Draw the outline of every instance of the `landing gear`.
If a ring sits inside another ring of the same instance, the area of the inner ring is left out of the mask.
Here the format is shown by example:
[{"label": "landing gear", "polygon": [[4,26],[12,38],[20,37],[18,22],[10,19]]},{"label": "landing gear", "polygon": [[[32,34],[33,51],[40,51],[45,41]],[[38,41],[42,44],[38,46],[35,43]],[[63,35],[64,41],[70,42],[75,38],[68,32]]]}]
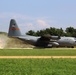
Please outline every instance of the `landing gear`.
[{"label": "landing gear", "polygon": [[70,48],[74,48],[74,46],[73,46]]},{"label": "landing gear", "polygon": [[74,46],[67,46],[67,48],[74,48]]}]

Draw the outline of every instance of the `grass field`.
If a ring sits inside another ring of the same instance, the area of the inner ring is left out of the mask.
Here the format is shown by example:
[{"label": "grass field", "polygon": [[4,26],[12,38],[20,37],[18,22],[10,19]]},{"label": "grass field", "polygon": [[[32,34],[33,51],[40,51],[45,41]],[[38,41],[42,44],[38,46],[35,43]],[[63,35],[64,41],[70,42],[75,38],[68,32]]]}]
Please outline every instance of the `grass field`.
[{"label": "grass field", "polygon": [[60,48],[52,48],[50,49],[0,49],[0,56],[76,56],[76,49],[68,48],[62,48],[64,49]]},{"label": "grass field", "polygon": [[0,59],[0,75],[76,75],[76,59]]},{"label": "grass field", "polygon": [[[51,58],[53,59],[0,59],[0,75],[76,75],[76,59],[55,59]],[[65,49],[59,48],[53,48],[51,49],[0,49],[0,56],[76,56],[76,49],[72,49],[66,48],[68,49],[64,48]]]}]

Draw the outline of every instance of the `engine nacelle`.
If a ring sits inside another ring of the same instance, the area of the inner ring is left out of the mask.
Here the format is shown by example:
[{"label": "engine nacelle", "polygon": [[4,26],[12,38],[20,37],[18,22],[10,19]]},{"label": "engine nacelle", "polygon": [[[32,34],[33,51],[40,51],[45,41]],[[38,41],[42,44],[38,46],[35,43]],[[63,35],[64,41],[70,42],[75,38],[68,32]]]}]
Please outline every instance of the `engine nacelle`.
[{"label": "engine nacelle", "polygon": [[51,36],[51,39],[57,40],[60,39],[60,36]]},{"label": "engine nacelle", "polygon": [[59,46],[59,43],[55,42],[52,42],[52,45],[55,46]]},{"label": "engine nacelle", "polygon": [[52,47],[59,46],[59,43],[55,42],[52,42],[48,44],[47,47],[50,47],[48,48]]},{"label": "engine nacelle", "polygon": [[54,36],[48,35],[44,35],[40,37],[43,39],[51,39],[56,40],[60,39],[60,36]]}]

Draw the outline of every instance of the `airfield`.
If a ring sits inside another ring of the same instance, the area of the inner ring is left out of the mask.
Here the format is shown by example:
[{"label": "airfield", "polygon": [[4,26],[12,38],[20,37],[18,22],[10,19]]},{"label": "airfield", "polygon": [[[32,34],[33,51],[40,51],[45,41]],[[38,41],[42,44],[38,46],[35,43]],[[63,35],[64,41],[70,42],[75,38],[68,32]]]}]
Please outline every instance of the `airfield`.
[{"label": "airfield", "polygon": [[[4,54],[2,55],[0,55],[0,58],[76,58],[76,48],[63,48],[65,47],[61,48],[36,48],[33,46],[27,43],[25,43],[22,41],[18,39],[14,38],[8,38],[7,35],[1,34],[0,37],[0,54]],[[15,55],[12,54],[17,53]],[[11,53],[12,55],[13,56],[10,55]],[[18,54],[21,53],[23,54]],[[17,57],[16,55],[17,54]]]},{"label": "airfield", "polygon": [[19,58],[17,59],[21,58],[19,59],[23,58],[21,59],[26,58],[30,58],[28,59],[33,58],[38,58],[39,60],[39,58],[43,59],[44,57],[44,59],[53,58],[76,58],[76,48],[47,48],[39,49],[35,48],[37,49],[30,48],[32,49],[25,48],[27,49],[0,49],[0,58]]},{"label": "airfield", "polygon": [[76,48],[34,48],[34,46],[28,44],[21,41],[17,39],[9,38],[5,35],[0,35],[0,75],[76,75]]},{"label": "airfield", "polygon": [[[13,58],[14,59],[15,58],[19,58],[17,59],[21,58],[19,59],[24,58],[30,58],[28,59],[32,58],[36,58],[34,59],[39,58],[37,59],[41,58],[39,59],[45,58],[43,59],[54,58],[76,58],[76,47],[74,48],[63,48],[65,47],[61,48],[34,48],[34,46],[28,44],[23,42],[18,39],[9,38],[5,35],[4,34],[0,35],[0,53],[4,55],[0,55],[0,59],[3,58],[10,58],[8,59]],[[21,52],[21,53],[22,53],[24,54],[18,55],[16,57],[16,54],[14,55],[9,55],[10,52],[10,54],[14,53],[12,54],[17,53],[17,54]],[[34,53],[36,54],[32,54],[32,55],[28,53]],[[3,50],[4,53],[2,53]],[[18,52],[16,51],[20,51],[20,52]],[[11,43],[12,41],[12,45]]]},{"label": "airfield", "polygon": [[35,48],[32,46],[28,44],[18,40],[19,39],[12,39],[14,38],[9,39],[7,36],[3,35],[1,35],[0,40],[0,75],[76,75],[76,48]]}]

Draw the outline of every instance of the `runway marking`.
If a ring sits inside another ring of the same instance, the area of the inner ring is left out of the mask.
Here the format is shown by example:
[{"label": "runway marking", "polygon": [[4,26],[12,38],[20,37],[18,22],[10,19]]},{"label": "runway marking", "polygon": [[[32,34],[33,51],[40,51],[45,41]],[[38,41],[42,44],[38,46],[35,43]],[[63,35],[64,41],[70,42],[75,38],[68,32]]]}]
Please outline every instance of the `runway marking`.
[{"label": "runway marking", "polygon": [[10,59],[10,58],[14,59],[14,58],[18,59],[21,58],[19,59],[25,58],[29,58],[27,59],[34,58],[40,58],[38,59],[45,58],[43,59],[52,58],[76,58],[76,56],[0,56],[0,59],[4,58],[5,59]]}]

